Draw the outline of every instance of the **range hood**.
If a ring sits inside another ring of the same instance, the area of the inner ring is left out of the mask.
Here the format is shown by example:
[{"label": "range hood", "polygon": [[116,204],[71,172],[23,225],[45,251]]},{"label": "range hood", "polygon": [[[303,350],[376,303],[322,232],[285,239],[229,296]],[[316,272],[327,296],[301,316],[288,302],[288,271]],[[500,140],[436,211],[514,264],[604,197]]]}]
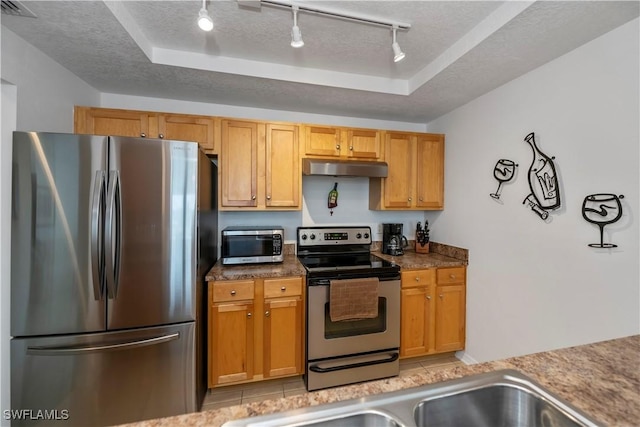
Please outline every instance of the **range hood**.
[{"label": "range hood", "polygon": [[321,159],[317,159],[303,158],[302,171],[303,175],[343,176],[366,177],[387,177],[388,173],[388,166],[386,162],[364,161],[348,161]]}]

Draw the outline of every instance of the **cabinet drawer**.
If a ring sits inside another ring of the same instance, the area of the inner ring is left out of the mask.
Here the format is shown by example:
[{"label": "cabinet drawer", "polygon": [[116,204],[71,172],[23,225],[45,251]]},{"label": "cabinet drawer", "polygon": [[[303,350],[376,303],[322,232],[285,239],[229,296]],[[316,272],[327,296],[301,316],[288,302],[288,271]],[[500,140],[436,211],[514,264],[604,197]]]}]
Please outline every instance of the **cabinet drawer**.
[{"label": "cabinet drawer", "polygon": [[437,269],[437,282],[439,285],[453,283],[465,283],[465,267],[456,267],[454,268],[441,268]]},{"label": "cabinet drawer", "polygon": [[216,303],[219,302],[226,302],[240,300],[252,300],[254,297],[254,281],[250,280],[245,281],[218,281],[213,283],[212,288],[212,302]]},{"label": "cabinet drawer", "polygon": [[401,272],[401,284],[402,288],[406,288],[424,286],[430,285],[435,283],[436,273],[436,269],[425,269],[423,270],[409,271]]},{"label": "cabinet drawer", "polygon": [[279,297],[301,295],[302,293],[302,278],[298,277],[293,278],[277,279],[264,279],[264,298],[275,298]]}]

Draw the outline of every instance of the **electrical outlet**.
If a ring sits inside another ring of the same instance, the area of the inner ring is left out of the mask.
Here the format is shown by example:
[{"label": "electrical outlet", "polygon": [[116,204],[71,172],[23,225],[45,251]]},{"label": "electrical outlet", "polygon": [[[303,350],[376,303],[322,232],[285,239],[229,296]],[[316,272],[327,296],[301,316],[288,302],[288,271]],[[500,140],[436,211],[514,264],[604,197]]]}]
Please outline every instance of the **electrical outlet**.
[{"label": "electrical outlet", "polygon": [[381,223],[378,224],[378,228],[377,232],[378,234],[382,234],[383,232],[383,224]]}]

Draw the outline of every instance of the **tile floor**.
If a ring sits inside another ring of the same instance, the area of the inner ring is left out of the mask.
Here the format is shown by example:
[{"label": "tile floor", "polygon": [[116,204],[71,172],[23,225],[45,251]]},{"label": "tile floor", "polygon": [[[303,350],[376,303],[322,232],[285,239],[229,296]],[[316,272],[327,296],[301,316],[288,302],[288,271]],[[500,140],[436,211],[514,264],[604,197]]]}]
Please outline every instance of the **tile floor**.
[{"label": "tile floor", "polygon": [[[307,393],[302,377],[290,377],[287,378],[215,388],[208,391],[203,404],[202,411],[252,402],[285,397]],[[464,364],[452,353],[447,354],[400,360],[400,376],[408,375],[425,370],[439,369]]]}]

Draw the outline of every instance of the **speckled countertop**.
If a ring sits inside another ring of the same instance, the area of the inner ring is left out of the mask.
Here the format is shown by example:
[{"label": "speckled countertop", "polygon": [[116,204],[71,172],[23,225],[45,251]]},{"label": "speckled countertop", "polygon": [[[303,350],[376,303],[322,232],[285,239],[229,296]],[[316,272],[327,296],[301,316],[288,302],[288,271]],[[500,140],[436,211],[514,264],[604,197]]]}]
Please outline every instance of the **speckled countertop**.
[{"label": "speckled countertop", "polygon": [[286,398],[263,401],[214,410],[142,422],[133,424],[138,427],[173,426],[177,427],[196,426],[217,427],[229,420],[299,408],[403,389],[500,369],[515,369],[532,378],[550,391],[595,419],[612,427],[635,427],[640,425],[640,335],[630,337],[474,365],[446,368],[387,379],[307,393]]},{"label": "speckled countertop", "polygon": [[[219,280],[242,280],[259,278],[282,277],[306,275],[306,271],[296,257],[294,245],[286,244],[284,252],[284,259],[283,263],[265,264],[243,265],[231,266],[227,265],[223,266],[219,259],[206,276],[206,281]],[[402,256],[392,256],[380,253],[380,242],[374,242],[372,250],[374,254],[397,264],[403,269],[414,269],[468,265],[468,250],[435,242],[430,242],[430,254],[417,253],[409,247]]]},{"label": "speckled countertop", "polygon": [[219,259],[206,276],[206,281],[221,280],[242,280],[260,278],[299,276],[306,275],[306,271],[294,254],[285,254],[283,263],[228,266],[228,265],[223,266]]}]

